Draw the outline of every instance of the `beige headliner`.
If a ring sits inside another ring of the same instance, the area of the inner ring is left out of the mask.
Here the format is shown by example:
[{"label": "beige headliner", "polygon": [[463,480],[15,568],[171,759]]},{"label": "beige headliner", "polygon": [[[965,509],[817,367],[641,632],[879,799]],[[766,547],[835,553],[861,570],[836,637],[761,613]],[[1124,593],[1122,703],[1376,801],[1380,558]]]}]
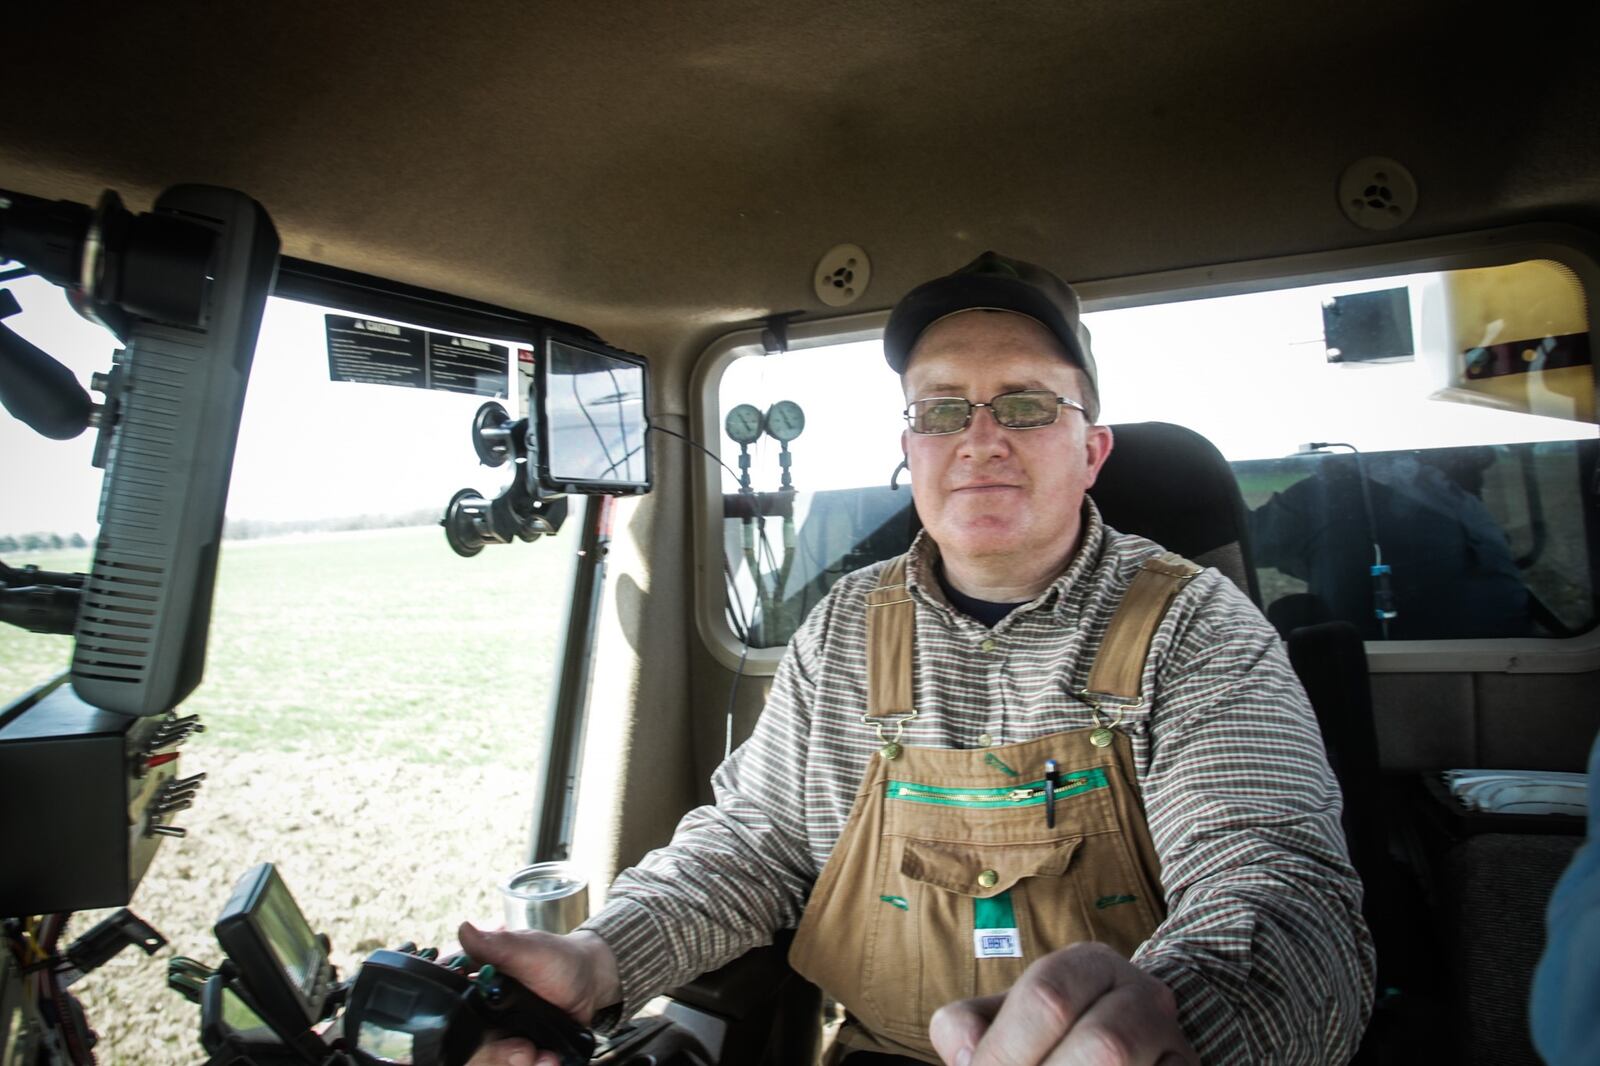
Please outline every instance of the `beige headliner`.
[{"label": "beige headliner", "polygon": [[[657,361],[660,406],[681,411],[687,362],[714,336],[776,310],[828,314],[811,291],[812,268],[830,245],[854,241],[873,257],[874,282],[852,311],[886,307],[912,284],[993,246],[1083,280],[1465,230],[1526,218],[1592,222],[1600,213],[1600,97],[1593,72],[1593,28],[1530,13],[1545,5],[1385,2],[1065,0],[1049,3],[905,0],[543,4],[499,2],[7,4],[6,105],[0,112],[0,188],[85,200],[110,185],[140,208],[164,185],[197,180],[243,188],[268,206],[289,254],[578,322]],[[1344,166],[1373,153],[1398,157],[1419,179],[1422,205],[1409,226],[1382,236],[1357,229],[1340,214],[1333,191]]]}]

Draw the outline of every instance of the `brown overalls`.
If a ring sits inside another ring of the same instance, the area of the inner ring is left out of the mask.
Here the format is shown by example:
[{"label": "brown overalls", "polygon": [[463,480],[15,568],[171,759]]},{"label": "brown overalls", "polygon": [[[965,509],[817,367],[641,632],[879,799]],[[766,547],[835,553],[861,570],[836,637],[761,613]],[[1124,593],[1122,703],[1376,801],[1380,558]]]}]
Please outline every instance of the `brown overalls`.
[{"label": "brown overalls", "polygon": [[[1151,638],[1173,598],[1200,568],[1170,553],[1146,562],[1121,602],[1097,654],[1083,697],[1095,708],[1097,725],[1011,745],[970,750],[901,747],[895,740],[915,712],[912,701],[914,604],[904,583],[905,557],[890,563],[868,597],[868,723],[885,742],[868,768],[844,829],[813,890],[790,952],[792,967],[842,1004],[849,1015],[830,1062],[853,1050],[874,1050],[938,1063],[927,1032],[931,1015],[948,1002],[1006,991],[1040,956],[1079,941],[1101,941],[1130,956],[1165,916],[1157,859],[1139,798],[1128,736],[1114,729],[1119,711],[1140,699],[1140,679]],[[1056,761],[1052,827],[1047,825],[1046,760]]]}]

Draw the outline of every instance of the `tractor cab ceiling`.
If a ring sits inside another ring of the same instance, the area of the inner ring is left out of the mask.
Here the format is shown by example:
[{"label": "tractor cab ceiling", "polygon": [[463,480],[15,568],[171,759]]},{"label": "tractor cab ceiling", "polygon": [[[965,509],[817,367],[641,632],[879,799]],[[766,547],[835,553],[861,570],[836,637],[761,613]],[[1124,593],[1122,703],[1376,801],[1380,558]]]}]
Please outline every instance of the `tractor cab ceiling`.
[{"label": "tractor cab ceiling", "polygon": [[[1085,280],[1461,231],[1532,219],[1595,223],[1600,210],[1600,86],[1592,67],[1593,11],[1484,3],[1242,0],[1204,5],[1145,0],[755,4],[740,0],[652,4],[488,2],[452,5],[407,1],[332,4],[27,4],[8,9],[7,106],[0,110],[0,188],[89,202],[108,186],[141,210],[162,187],[191,180],[240,188],[264,203],[282,232],[286,254],[579,323],[679,374],[712,337],[775,312],[837,315],[813,291],[813,271],[831,246],[854,242],[872,256],[872,283],[846,311],[884,309],[913,284],[993,246]],[[1356,227],[1341,210],[1337,188],[1347,166],[1370,155],[1396,159],[1416,178],[1417,210],[1404,225],[1381,233]]]}]

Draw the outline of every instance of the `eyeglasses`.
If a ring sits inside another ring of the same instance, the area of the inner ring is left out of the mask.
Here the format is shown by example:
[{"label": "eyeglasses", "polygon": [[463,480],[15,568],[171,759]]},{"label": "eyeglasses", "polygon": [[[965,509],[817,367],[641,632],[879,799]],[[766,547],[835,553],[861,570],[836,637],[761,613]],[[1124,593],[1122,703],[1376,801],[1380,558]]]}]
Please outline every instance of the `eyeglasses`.
[{"label": "eyeglasses", "polygon": [[989,403],[973,403],[961,397],[932,397],[916,400],[905,408],[904,416],[912,433],[923,435],[940,435],[958,433],[970,426],[975,409],[988,408],[999,425],[1009,429],[1030,429],[1047,427],[1057,421],[1060,407],[1066,406],[1088,415],[1082,403],[1044,390],[1026,390],[994,396]]}]

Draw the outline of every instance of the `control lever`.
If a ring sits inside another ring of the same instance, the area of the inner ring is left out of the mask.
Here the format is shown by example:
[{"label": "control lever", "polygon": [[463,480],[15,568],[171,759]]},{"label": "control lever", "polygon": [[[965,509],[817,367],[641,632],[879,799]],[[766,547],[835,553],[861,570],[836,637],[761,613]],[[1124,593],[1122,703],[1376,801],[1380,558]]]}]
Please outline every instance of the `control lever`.
[{"label": "control lever", "polygon": [[424,1066],[463,1066],[487,1037],[505,1035],[521,1037],[559,1056],[562,1066],[585,1066],[594,1054],[594,1034],[514,980],[486,964],[470,979],[465,973],[475,965],[463,956],[451,957],[449,966],[417,954],[381,949],[366,958],[350,992],[343,1020],[345,1042],[361,1066],[387,1066],[401,1062]]},{"label": "control lever", "polygon": [[192,807],[195,795],[207,777],[205,771],[186,778],[177,778],[166,783],[152,798],[147,812],[145,836],[158,836],[181,837],[186,836],[185,828],[165,824],[160,820],[164,817]]},{"label": "control lever", "polygon": [[206,731],[204,724],[200,723],[198,715],[189,715],[181,717],[176,717],[162,723],[158,730],[146,746],[147,753],[153,753],[163,748],[180,744],[193,734]]},{"label": "control lever", "polygon": [[187,956],[177,956],[168,962],[167,973],[167,986],[178,992],[191,1002],[200,1005],[204,983],[216,972],[213,968]]}]

